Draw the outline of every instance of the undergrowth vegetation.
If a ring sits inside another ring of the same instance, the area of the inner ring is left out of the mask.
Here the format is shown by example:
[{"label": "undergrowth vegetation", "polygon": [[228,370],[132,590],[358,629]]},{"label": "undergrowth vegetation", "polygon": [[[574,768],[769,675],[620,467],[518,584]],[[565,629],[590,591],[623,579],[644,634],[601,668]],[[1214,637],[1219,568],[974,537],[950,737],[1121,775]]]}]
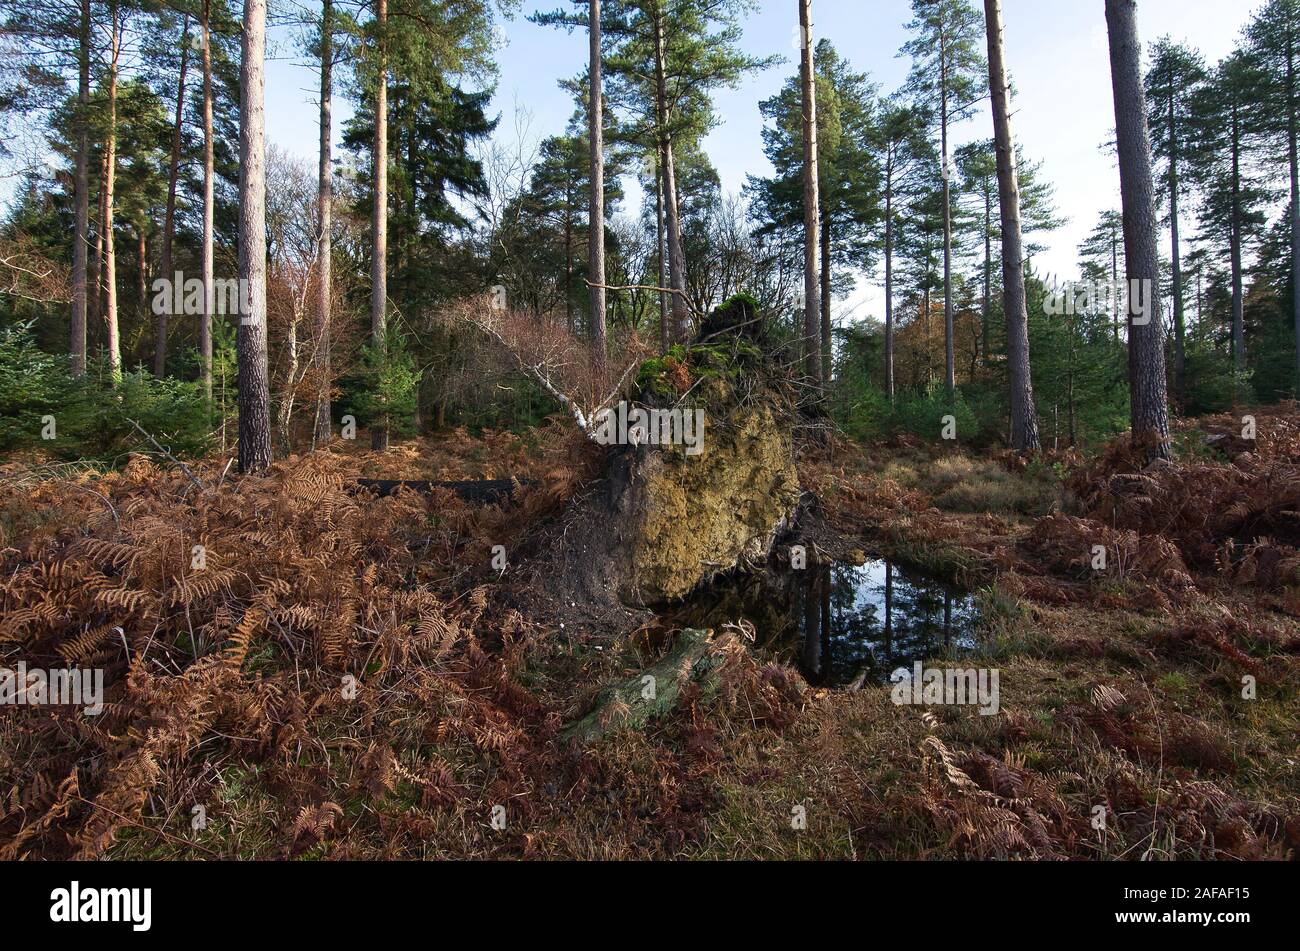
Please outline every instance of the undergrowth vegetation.
[{"label": "undergrowth vegetation", "polygon": [[[609,688],[666,657],[678,635],[651,625],[629,635],[531,615],[523,568],[536,535],[593,475],[593,449],[559,427],[405,442],[380,455],[343,444],[278,463],[264,476],[235,477],[215,455],[193,465],[194,478],[136,455],[122,470],[10,464],[0,471],[0,651],[31,666],[87,665],[105,670],[105,711],[96,717],[61,707],[13,707],[0,724],[0,853],[5,857],[790,857],[1282,858],[1300,848],[1300,770],[1293,745],[1300,723],[1296,504],[1300,432],[1290,405],[1265,414],[1250,450],[1233,442],[1229,417],[1198,421],[1211,453],[1172,466],[1138,469],[1120,444],[1091,461],[1063,456],[1027,468],[1013,456],[973,456],[901,440],[888,447],[828,442],[807,447],[799,475],[830,523],[859,544],[981,587],[985,630],[973,661],[1001,668],[1001,715],[986,718],[967,707],[895,707],[885,686],[838,692],[804,686],[797,672],[747,645],[744,625],[717,631],[709,646],[711,684],[685,683],[675,706],[648,723],[581,746],[566,735]],[[513,502],[472,509],[448,491],[375,498],[354,481],[370,476],[519,479]],[[512,553],[506,571],[491,566],[496,544]],[[1090,566],[1095,543],[1109,553],[1105,571]],[[792,828],[793,807],[805,808],[807,829]],[[1090,824],[1098,806],[1109,816],[1104,832]],[[1257,697],[1242,697],[1243,676],[1255,678]]]}]

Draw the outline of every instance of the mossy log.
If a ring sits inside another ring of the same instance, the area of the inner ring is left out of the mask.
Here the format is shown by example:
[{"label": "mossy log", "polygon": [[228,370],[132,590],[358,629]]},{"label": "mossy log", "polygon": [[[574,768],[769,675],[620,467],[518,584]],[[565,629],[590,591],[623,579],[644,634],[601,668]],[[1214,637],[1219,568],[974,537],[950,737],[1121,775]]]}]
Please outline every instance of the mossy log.
[{"label": "mossy log", "polygon": [[715,676],[719,661],[712,650],[714,643],[711,631],[685,628],[680,634],[674,646],[659,662],[604,690],[594,709],[584,717],[564,728],[560,736],[585,745],[612,734],[642,727],[653,718],[669,712],[676,706],[683,686],[693,681],[702,684],[707,691],[716,687]]}]

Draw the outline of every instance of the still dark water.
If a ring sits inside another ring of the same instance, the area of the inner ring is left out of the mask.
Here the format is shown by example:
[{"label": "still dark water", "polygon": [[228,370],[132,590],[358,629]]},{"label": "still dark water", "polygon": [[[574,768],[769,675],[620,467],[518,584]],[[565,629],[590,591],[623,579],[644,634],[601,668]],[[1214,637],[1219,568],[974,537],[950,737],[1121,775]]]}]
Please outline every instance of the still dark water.
[{"label": "still dark water", "polygon": [[716,627],[745,617],[756,629],[756,645],[796,664],[810,683],[820,686],[842,686],[860,679],[880,683],[887,682],[890,671],[938,656],[954,655],[975,646],[978,611],[974,597],[967,591],[928,577],[909,567],[885,560],[870,560],[860,566],[841,563],[773,574],[742,575],[720,581],[693,596],[668,616],[675,626]]}]

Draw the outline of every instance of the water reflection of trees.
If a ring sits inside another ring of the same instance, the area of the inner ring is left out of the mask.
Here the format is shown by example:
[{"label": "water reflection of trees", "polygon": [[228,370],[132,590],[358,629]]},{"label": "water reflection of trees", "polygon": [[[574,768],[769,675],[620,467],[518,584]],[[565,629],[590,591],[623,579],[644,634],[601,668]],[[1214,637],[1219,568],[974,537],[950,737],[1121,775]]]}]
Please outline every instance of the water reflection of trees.
[{"label": "water reflection of trees", "polygon": [[808,568],[805,584],[795,586],[793,615],[800,620],[799,662],[812,682],[827,685],[848,683],[865,670],[869,678],[882,679],[898,666],[910,666],[914,660],[940,655],[952,647],[971,646],[969,630],[974,611],[970,596],[957,594],[946,585],[917,575],[885,560],[861,566],[835,565]]}]

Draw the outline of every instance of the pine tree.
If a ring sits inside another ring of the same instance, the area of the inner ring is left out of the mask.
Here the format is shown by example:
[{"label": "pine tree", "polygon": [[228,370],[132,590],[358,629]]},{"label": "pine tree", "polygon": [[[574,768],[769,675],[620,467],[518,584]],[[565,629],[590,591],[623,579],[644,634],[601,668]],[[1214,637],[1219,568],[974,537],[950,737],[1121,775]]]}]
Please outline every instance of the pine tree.
[{"label": "pine tree", "polygon": [[1262,114],[1265,131],[1276,142],[1281,144],[1286,157],[1290,189],[1288,205],[1290,224],[1292,326],[1295,334],[1296,393],[1300,395],[1300,0],[1268,0],[1247,30],[1252,51],[1263,72],[1261,88],[1264,92],[1268,106]]},{"label": "pine tree", "polygon": [[[816,43],[818,169],[821,247],[820,276],[822,363],[830,367],[832,296],[837,286],[846,283],[850,269],[873,268],[880,244],[879,227],[882,218],[879,157],[873,145],[876,88],[864,74],[854,72],[826,38]],[[776,171],[772,178],[750,178],[747,187],[763,236],[783,234],[803,222],[802,141],[802,111],[799,75],[789,78],[777,94],[759,104],[766,123],[763,130],[764,152]]]},{"label": "pine tree", "polygon": [[1146,76],[1146,91],[1151,119],[1151,134],[1153,155],[1164,162],[1163,184],[1169,212],[1172,274],[1170,282],[1173,304],[1175,394],[1181,405],[1186,395],[1185,346],[1185,311],[1180,233],[1180,212],[1182,193],[1182,175],[1189,151],[1195,118],[1192,107],[1196,91],[1207,77],[1200,55],[1166,37],[1157,41],[1152,48],[1152,64]]},{"label": "pine tree", "polygon": [[902,52],[913,57],[913,67],[907,85],[938,122],[941,140],[940,161],[943,194],[944,292],[944,313],[946,362],[945,385],[951,397],[955,387],[952,274],[953,240],[949,132],[951,124],[968,117],[984,92],[985,61],[981,49],[984,38],[980,14],[965,0],[912,0],[914,18],[906,28],[916,35],[904,45]]},{"label": "pine tree", "polygon": [[607,347],[605,273],[604,146],[603,138],[604,116],[602,80],[601,0],[589,0],[589,93],[588,114],[590,182],[588,188],[589,203],[588,284],[591,297],[590,315],[594,364],[597,374],[602,374],[605,369]]},{"label": "pine tree", "polygon": [[1245,260],[1265,220],[1263,209],[1269,196],[1256,179],[1256,159],[1260,151],[1265,118],[1256,94],[1261,81],[1257,61],[1243,50],[1231,54],[1219,64],[1210,80],[1197,90],[1193,107],[1198,118],[1190,168],[1201,193],[1200,221],[1203,232],[1218,241],[1227,251],[1230,264],[1232,349],[1237,375],[1245,373],[1248,350],[1245,334]]},{"label": "pine tree", "polygon": [[932,147],[925,136],[926,121],[922,110],[894,96],[879,103],[877,120],[874,124],[869,141],[880,170],[880,185],[883,223],[882,248],[884,271],[885,320],[883,358],[884,362],[883,380],[887,398],[893,401],[895,394],[894,347],[895,341],[895,261],[903,215],[921,188],[920,173],[933,160]]},{"label": "pine tree", "polygon": [[687,266],[682,247],[681,199],[676,152],[698,139],[715,123],[710,96],[716,89],[736,86],[745,75],[770,66],[774,59],[749,57],[739,51],[742,18],[757,5],[751,0],[603,0],[603,32],[610,46],[604,61],[609,83],[607,94],[615,107],[627,115],[627,138],[652,142],[663,183],[663,207],[671,302],[670,335],[673,340],[684,340],[691,330],[687,290]]},{"label": "pine tree", "polygon": [[266,170],[264,76],[266,0],[245,0],[244,7],[240,78],[241,84],[239,245],[239,277],[246,288],[238,331],[239,471],[257,472],[270,466],[271,448],[266,305],[266,219],[265,212]]},{"label": "pine tree", "polygon": [[1127,274],[1126,263],[1123,258],[1123,216],[1118,210],[1111,209],[1101,212],[1097,224],[1078,248],[1082,261],[1084,277],[1095,285],[1106,283],[1112,290],[1108,296],[1112,309],[1111,315],[1114,341],[1120,340],[1121,309],[1125,306],[1124,288],[1120,281],[1121,268]]},{"label": "pine tree", "polygon": [[1134,440],[1144,443],[1151,458],[1171,458],[1165,372],[1163,320],[1159,282],[1158,226],[1147,112],[1141,72],[1141,49],[1136,26],[1136,0],[1106,0],[1106,4],[1123,210],[1127,273],[1131,285],[1139,281],[1145,297],[1145,322],[1137,323],[1132,301],[1129,308],[1129,371],[1132,433]]},{"label": "pine tree", "polygon": [[1028,337],[1028,316],[1022,247],[1019,180],[1011,123],[1010,88],[1004,57],[1003,25],[1000,0],[985,0],[988,47],[989,80],[994,122],[999,196],[1001,213],[1004,308],[1007,330],[1011,415],[1010,435],[1011,447],[1019,453],[1039,450],[1039,436],[1033,396]]}]

